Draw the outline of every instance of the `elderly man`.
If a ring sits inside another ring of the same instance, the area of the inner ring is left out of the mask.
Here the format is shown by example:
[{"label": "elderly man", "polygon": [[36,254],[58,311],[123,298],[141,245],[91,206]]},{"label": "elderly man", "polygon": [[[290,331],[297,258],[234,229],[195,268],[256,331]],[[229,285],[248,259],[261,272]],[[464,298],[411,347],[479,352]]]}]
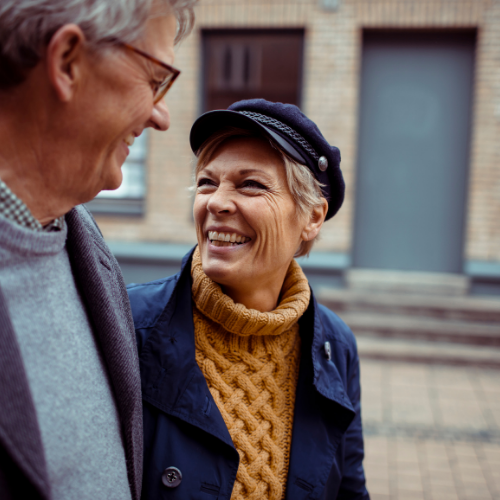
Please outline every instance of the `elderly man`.
[{"label": "elderly man", "polygon": [[139,499],[142,479],[142,418],[140,384],[133,325],[124,284],[119,269],[91,216],[80,204],[93,198],[101,189],[116,189],[122,181],[121,167],[134,140],[148,126],[162,131],[169,128],[169,113],[163,97],[180,71],[172,67],[174,43],[192,29],[194,0],[0,0],[0,220],[0,499]]}]

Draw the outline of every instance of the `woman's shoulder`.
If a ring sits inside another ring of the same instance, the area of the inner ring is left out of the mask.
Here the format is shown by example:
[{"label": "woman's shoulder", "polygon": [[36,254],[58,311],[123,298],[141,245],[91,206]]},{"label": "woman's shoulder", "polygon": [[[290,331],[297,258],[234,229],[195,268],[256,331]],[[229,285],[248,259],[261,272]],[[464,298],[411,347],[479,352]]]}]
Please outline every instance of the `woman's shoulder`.
[{"label": "woman's shoulder", "polygon": [[179,279],[179,272],[177,274],[149,282],[138,284],[133,283],[126,286],[129,297],[135,328],[147,328],[153,326],[173,294],[176,285]]}]

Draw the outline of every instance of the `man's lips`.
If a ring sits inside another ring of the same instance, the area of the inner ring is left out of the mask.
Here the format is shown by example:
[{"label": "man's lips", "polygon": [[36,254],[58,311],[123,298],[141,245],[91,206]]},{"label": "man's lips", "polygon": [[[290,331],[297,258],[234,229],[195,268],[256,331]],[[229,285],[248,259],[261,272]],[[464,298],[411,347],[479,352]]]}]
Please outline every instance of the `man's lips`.
[{"label": "man's lips", "polygon": [[130,133],[124,140],[124,141],[127,145],[127,146],[131,147],[134,143],[135,139],[135,135],[132,133]]}]

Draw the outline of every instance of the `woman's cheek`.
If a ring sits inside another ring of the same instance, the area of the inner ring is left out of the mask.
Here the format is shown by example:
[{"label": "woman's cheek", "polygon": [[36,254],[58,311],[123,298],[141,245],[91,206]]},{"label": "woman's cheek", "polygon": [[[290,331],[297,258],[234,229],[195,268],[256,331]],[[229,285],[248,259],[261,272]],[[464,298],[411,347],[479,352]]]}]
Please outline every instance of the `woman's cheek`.
[{"label": "woman's cheek", "polygon": [[196,194],[194,203],[193,208],[193,215],[198,242],[200,245],[204,239],[203,230],[203,225],[206,217],[207,209],[206,199],[200,194]]},{"label": "woman's cheek", "polygon": [[281,206],[285,201],[278,197],[267,193],[261,197],[262,205],[260,221],[261,221],[259,244],[257,247],[257,254],[260,259],[265,261],[267,265],[272,265],[278,262],[284,240],[286,236],[286,232],[284,228],[287,226]]}]

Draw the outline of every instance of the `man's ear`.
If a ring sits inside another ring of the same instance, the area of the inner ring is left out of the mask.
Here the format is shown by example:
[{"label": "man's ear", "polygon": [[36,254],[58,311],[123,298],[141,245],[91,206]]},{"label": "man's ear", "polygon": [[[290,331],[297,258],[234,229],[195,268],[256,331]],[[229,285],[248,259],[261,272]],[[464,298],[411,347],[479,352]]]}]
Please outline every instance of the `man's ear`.
[{"label": "man's ear", "polygon": [[85,36],[79,26],[72,24],[68,24],[61,27],[52,37],[46,49],[46,64],[50,81],[59,99],[64,102],[68,102],[73,96],[76,88],[82,77],[82,69],[83,57],[85,54]]},{"label": "man's ear", "polygon": [[328,209],[328,203],[325,198],[321,197],[322,204],[318,206],[313,209],[308,222],[301,233],[301,237],[303,241],[311,241],[318,235],[320,231],[326,216]]}]

